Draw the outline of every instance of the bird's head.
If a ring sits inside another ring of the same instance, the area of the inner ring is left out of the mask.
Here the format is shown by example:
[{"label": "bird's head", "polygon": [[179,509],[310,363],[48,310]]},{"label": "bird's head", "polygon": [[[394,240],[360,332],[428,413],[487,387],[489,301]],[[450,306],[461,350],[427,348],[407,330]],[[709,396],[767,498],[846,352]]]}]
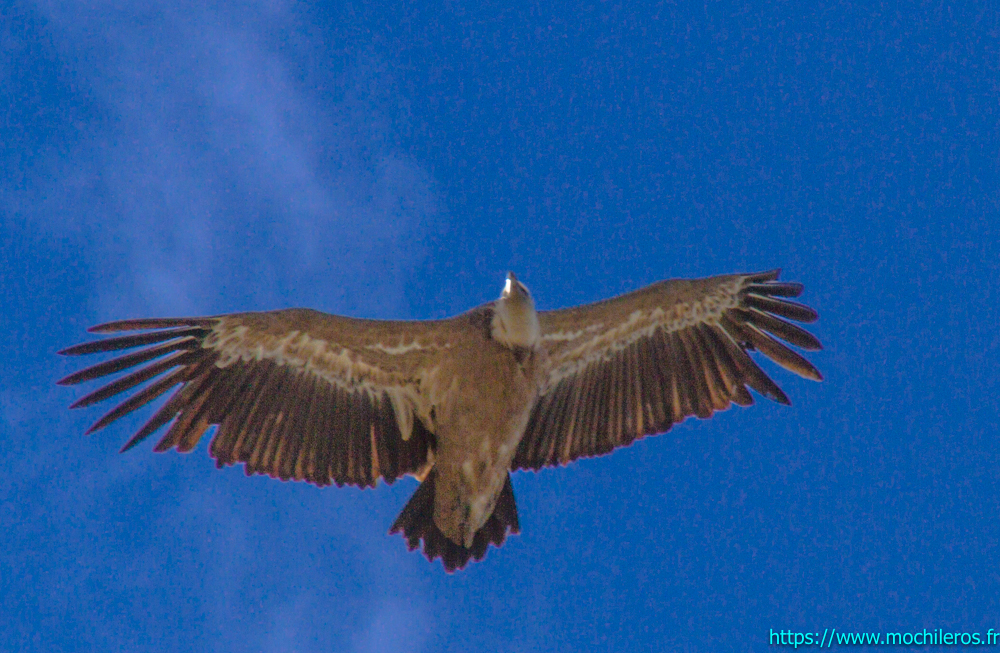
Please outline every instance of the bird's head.
[{"label": "bird's head", "polygon": [[501,299],[507,300],[511,300],[515,302],[522,301],[527,301],[533,303],[531,297],[530,293],[525,285],[517,279],[514,273],[509,271],[501,294]]},{"label": "bird's head", "polygon": [[506,345],[532,348],[538,343],[540,336],[540,326],[532,297],[526,286],[517,279],[513,272],[508,272],[500,298],[495,302],[492,326],[492,334],[494,339]]}]

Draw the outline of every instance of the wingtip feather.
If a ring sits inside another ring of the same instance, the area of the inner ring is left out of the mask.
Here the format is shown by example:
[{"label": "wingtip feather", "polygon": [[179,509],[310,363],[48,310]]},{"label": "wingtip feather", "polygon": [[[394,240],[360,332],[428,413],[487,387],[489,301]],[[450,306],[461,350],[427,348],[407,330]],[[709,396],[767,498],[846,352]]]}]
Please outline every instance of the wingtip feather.
[{"label": "wingtip feather", "polygon": [[84,433],[85,436],[88,436],[106,427],[109,422],[111,421],[105,422],[104,418],[97,421],[88,428]]},{"label": "wingtip feather", "polygon": [[191,317],[189,318],[149,318],[118,320],[95,325],[88,328],[87,332],[99,334],[126,331],[133,331],[153,329],[162,329],[176,327],[211,327],[218,319],[214,317]]},{"label": "wingtip feather", "polygon": [[119,449],[119,454],[123,454],[135,447],[142,440],[133,437],[124,445]]},{"label": "wingtip feather", "polygon": [[746,275],[748,280],[752,283],[759,283],[763,282],[774,281],[778,279],[781,273],[781,268],[775,268],[775,269]]}]

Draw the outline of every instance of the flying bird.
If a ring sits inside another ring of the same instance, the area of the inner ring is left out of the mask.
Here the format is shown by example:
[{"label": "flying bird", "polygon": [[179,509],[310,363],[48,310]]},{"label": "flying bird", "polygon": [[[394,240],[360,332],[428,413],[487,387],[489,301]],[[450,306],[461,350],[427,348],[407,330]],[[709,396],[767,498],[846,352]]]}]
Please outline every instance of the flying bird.
[{"label": "flying bird", "polygon": [[402,532],[410,551],[421,545],[428,561],[440,557],[447,572],[461,569],[520,530],[510,471],[566,465],[577,458],[603,455],[647,435],[662,433],[692,414],[704,419],[731,405],[751,406],[751,390],[784,405],[790,400],[747,353],[755,350],[802,377],[820,381],[818,369],[784,342],[803,350],[820,350],[819,340],[793,322],[814,322],[816,311],[786,298],[800,295],[803,285],[778,281],[778,271],[688,280],[666,280],[615,298],[561,310],[537,311],[527,287],[509,272],[499,298],[450,319],[427,321],[388,321],[348,318],[303,308],[202,317],[122,320],[91,327],[92,333],[138,332],[80,344],[59,352],[70,356],[137,349],[64,377],[58,384],[74,384],[133,370],[74,402],[72,408],[88,406],[138,389],[91,426],[90,434],[180,386],[124,446],[123,453],[171,422],[153,450],[190,452],[210,427],[216,426],[208,451],[220,467],[243,462],[246,473],[314,483],[374,487],[380,478],[390,484],[405,474],[421,481],[389,532]]}]

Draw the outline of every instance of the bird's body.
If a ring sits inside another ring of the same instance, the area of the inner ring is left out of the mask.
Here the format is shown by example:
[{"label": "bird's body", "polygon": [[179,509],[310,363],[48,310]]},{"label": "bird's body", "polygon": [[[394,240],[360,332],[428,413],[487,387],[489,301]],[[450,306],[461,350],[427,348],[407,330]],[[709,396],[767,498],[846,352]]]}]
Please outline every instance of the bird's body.
[{"label": "bird's body", "polygon": [[601,455],[645,435],[662,432],[691,414],[705,417],[734,403],[752,404],[746,385],[782,403],[788,399],[744,352],[755,348],[804,377],[820,379],[812,365],[765,332],[807,349],[820,348],[813,336],[777,316],[808,322],[816,317],[810,308],[775,297],[798,295],[802,286],[774,282],[777,272],[663,282],[611,300],[561,311],[537,312],[528,290],[511,274],[499,299],[450,319],[424,322],[360,320],[300,309],[210,317],[121,321],[93,328],[99,332],[139,330],[143,333],[87,343],[63,351],[70,355],[148,347],[67,376],[61,383],[77,383],[155,361],[78,400],[73,407],[89,405],[155,379],[96,423],[97,430],[180,384],[179,388],[124,448],[128,449],[173,419],[155,450],[191,450],[211,424],[219,425],[209,450],[220,466],[243,461],[247,472],[326,485],[331,482],[370,486],[409,474],[423,481],[392,527],[431,559],[440,556],[449,572],[483,556],[491,542],[498,546],[520,527],[508,472],[564,464],[583,456]]},{"label": "bird's body", "polygon": [[456,342],[456,356],[448,358],[432,376],[431,385],[440,387],[439,400],[433,407],[433,428],[438,440],[434,466],[437,474],[435,490],[434,522],[451,541],[471,547],[474,536],[491,514],[495,503],[507,479],[511,462],[536,398],[546,368],[544,352],[530,350],[519,352],[479,332],[474,338],[463,338]]},{"label": "bird's body", "polygon": [[475,535],[491,515],[496,502],[507,481],[510,464],[548,368],[546,352],[540,346],[537,330],[537,316],[529,298],[504,296],[489,308],[479,308],[456,318],[441,355],[428,360],[425,367],[426,379],[421,385],[426,396],[418,416],[436,436],[437,445],[434,454],[435,485],[433,521],[449,540],[470,549]]}]

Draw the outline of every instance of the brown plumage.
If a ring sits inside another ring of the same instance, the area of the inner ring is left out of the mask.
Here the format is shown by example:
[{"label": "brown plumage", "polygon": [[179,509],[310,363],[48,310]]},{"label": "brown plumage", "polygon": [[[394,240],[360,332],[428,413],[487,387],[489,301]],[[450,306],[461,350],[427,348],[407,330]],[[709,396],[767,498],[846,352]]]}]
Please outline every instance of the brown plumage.
[{"label": "brown plumage", "polygon": [[389,483],[408,473],[423,481],[389,531],[402,532],[411,550],[421,545],[428,559],[441,558],[447,571],[460,569],[520,529],[509,471],[563,465],[582,457],[601,455],[695,415],[706,418],[734,403],[745,407],[754,403],[748,388],[785,405],[789,399],[746,352],[757,351],[802,377],[821,381],[817,368],[784,343],[806,350],[820,350],[818,339],[789,321],[813,322],[816,311],[785,298],[799,296],[802,285],[777,281],[778,271],[663,282],[616,298],[570,309],[536,312],[528,290],[510,273],[502,297],[454,318],[435,321],[383,321],[352,319],[301,309],[192,318],[124,320],[92,327],[95,333],[140,332],[77,345],[59,353],[71,356],[141,348],[69,375],[58,383],[75,384],[127,371],[125,375],[75,401],[74,409],[138,389],[89,428],[91,433],[177,388],[121,450],[126,451],[170,423],[154,450],[191,451],[210,426],[217,425],[209,450],[219,467],[244,462],[246,473],[315,483],[373,487],[380,478]]}]

